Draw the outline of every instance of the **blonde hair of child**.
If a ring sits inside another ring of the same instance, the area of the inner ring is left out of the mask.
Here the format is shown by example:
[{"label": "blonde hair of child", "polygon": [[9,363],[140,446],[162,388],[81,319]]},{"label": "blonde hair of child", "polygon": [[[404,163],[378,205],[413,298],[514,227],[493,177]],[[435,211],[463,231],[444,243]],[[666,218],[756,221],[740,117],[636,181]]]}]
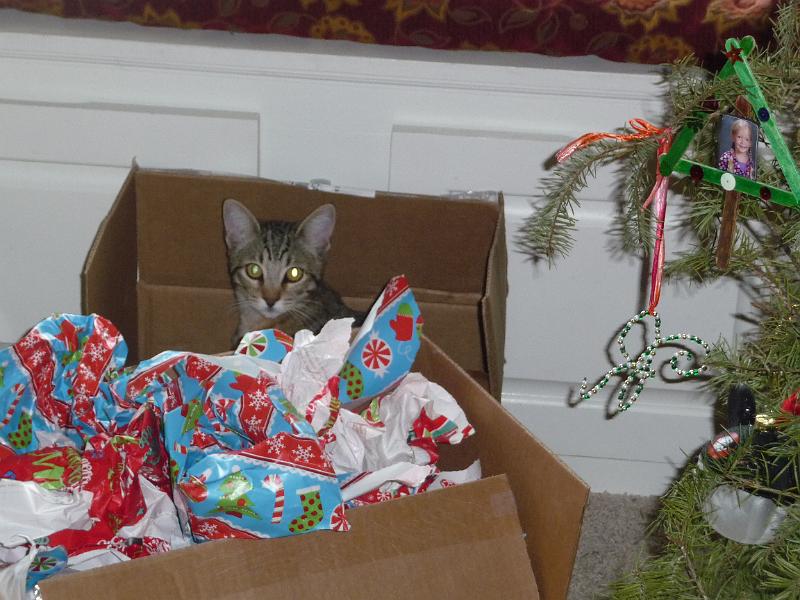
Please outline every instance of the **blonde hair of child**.
[{"label": "blonde hair of child", "polygon": [[739,132],[743,130],[750,131],[750,124],[747,120],[743,119],[737,119],[731,127],[731,147],[735,149],[735,137]]}]

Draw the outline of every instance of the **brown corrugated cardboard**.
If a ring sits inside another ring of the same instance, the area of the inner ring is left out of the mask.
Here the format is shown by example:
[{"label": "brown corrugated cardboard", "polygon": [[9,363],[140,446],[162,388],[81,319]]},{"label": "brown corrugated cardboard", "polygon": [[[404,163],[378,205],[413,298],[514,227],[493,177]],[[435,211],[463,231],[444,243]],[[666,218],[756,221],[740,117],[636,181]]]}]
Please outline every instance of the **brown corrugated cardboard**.
[{"label": "brown corrugated cardboard", "polygon": [[508,482],[502,476],[483,480],[474,486],[447,493],[446,503],[438,491],[351,512],[352,530],[346,533],[324,532],[265,541],[223,540],[98,570],[60,578],[42,586],[43,598],[106,598],[138,600],[144,597],[172,599],[229,598],[312,598],[349,599],[453,597],[457,589],[463,598],[536,598],[536,584],[527,557]]},{"label": "brown corrugated cardboard", "polygon": [[555,600],[565,598],[576,551],[588,488],[441,350],[425,338],[414,368],[448,389],[457,398],[477,432],[466,444],[444,449],[441,466],[457,469],[480,457],[485,477],[480,481],[349,511],[352,528],[348,533],[318,532],[294,537],[259,541],[235,540],[210,543],[79,574],[57,576],[40,584],[44,600],[67,600],[99,597],[127,599],[288,598],[372,599],[377,598],[517,598]]},{"label": "brown corrugated cardboard", "polygon": [[222,227],[222,201],[232,197],[246,204],[259,219],[299,220],[324,202],[336,205],[337,221],[325,277],[353,308],[367,309],[388,280],[396,274],[407,274],[424,316],[426,333],[499,400],[501,391],[505,337],[506,253],[502,195],[495,201],[377,193],[375,198],[327,192],[261,179],[133,168],[97,235],[86,262],[82,278],[82,308],[85,313],[96,312],[109,318],[120,328],[130,347],[133,362],[170,348],[212,353],[228,350],[236,322]]}]

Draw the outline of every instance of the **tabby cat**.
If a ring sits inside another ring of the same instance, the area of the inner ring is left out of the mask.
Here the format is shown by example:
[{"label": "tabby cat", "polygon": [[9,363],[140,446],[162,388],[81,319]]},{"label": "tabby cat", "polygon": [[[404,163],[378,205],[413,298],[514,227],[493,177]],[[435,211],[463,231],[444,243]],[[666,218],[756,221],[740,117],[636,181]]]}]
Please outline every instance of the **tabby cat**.
[{"label": "tabby cat", "polygon": [[317,333],[328,320],[335,318],[354,317],[359,325],[365,316],[348,308],[337,293],[323,281],[323,272],[335,223],[335,209],[330,203],[320,206],[300,222],[268,221],[261,224],[245,206],[233,199],[227,199],[223,205],[223,218],[230,274],[239,313],[239,323],[233,341],[234,346],[247,331],[276,328],[292,336],[300,329],[308,329]]}]

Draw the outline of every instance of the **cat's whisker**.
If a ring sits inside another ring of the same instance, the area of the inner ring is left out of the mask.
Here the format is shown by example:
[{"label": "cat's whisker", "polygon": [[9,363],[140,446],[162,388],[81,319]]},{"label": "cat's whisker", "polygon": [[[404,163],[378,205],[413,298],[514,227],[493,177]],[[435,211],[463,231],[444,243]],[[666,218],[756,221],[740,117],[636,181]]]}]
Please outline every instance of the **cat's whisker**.
[{"label": "cat's whisker", "polygon": [[241,310],[241,308],[248,307],[252,305],[252,300],[237,300],[228,306],[228,310],[232,312]]},{"label": "cat's whisker", "polygon": [[242,309],[247,305],[244,303],[234,303],[227,306],[226,310],[226,314],[240,314]]},{"label": "cat's whisker", "polygon": [[301,306],[295,306],[290,308],[287,312],[300,318],[301,321],[308,321],[312,320],[315,316],[311,311]]}]

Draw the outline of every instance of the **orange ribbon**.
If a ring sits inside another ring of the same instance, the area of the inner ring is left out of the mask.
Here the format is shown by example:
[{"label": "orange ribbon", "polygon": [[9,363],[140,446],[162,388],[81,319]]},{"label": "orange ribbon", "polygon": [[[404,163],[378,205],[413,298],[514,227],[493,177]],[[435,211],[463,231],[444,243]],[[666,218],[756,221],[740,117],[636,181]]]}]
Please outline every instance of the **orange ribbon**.
[{"label": "orange ribbon", "polygon": [[668,132],[668,128],[661,128],[657,127],[645,120],[640,118],[628,120],[629,127],[636,133],[628,134],[618,134],[598,132],[594,132],[588,133],[574,140],[557,152],[555,156],[559,163],[565,161],[575,152],[588,146],[597,141],[604,139],[610,139],[620,141],[630,141],[648,138],[662,135]]}]

